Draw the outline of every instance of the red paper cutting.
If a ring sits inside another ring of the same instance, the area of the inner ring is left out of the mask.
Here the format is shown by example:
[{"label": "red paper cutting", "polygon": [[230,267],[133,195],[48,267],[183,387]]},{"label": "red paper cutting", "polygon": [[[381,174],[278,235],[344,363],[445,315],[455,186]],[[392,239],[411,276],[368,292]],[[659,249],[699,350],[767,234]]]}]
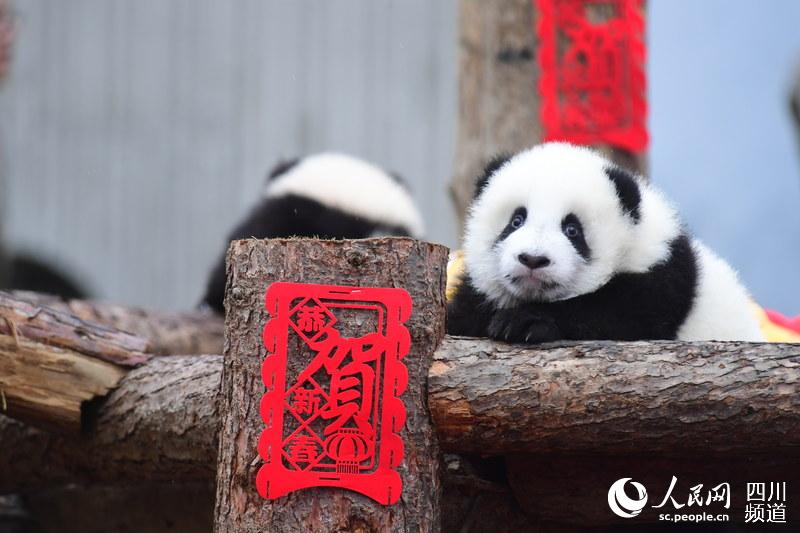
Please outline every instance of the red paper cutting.
[{"label": "red paper cutting", "polygon": [[[647,146],[645,83],[645,60],[643,0],[533,0],[537,13],[538,61],[540,70],[541,116],[546,141],[560,140],[580,144],[604,143],[641,153]],[[594,7],[593,13],[604,15],[602,20],[590,20],[588,7]]]},{"label": "red paper cutting", "polygon": [[[409,294],[402,289],[346,287],[275,282],[266,293],[266,307],[271,317],[264,329],[263,340],[268,353],[262,365],[262,378],[267,390],[261,401],[260,410],[265,426],[258,444],[258,452],[265,463],[257,473],[256,486],[261,497],[273,499],[299,489],[324,486],[346,488],[363,494],[385,505],[395,503],[401,495],[402,481],[396,469],[403,459],[404,445],[398,433],[405,423],[406,410],[399,397],[406,389],[409,374],[401,360],[410,348],[410,336],[404,324],[410,316],[412,304]],[[342,323],[358,330],[358,336],[343,336],[338,327]]]}]

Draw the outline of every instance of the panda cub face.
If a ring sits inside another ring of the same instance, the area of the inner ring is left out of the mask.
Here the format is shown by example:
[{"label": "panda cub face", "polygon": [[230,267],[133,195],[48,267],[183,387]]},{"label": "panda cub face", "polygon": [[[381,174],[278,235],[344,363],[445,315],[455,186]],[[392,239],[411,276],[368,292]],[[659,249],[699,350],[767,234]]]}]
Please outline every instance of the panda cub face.
[{"label": "panda cub face", "polygon": [[565,299],[595,291],[609,281],[614,274],[627,268],[636,237],[641,197],[638,180],[590,150],[560,143],[541,145],[510,158],[488,174],[469,212],[465,238],[465,263],[473,285],[498,307],[509,307],[521,301],[551,301]]}]

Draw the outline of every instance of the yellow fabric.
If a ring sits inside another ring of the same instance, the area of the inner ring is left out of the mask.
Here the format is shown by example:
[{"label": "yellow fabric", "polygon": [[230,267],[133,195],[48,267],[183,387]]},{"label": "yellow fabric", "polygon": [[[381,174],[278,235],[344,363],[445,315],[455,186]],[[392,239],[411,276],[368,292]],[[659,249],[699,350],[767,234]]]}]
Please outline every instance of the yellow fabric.
[{"label": "yellow fabric", "polygon": [[800,343],[800,334],[771,321],[765,311],[755,303],[752,303],[753,311],[759,321],[760,327],[766,341],[769,342],[796,343]]},{"label": "yellow fabric", "polygon": [[451,301],[455,295],[457,289],[461,279],[461,275],[464,269],[463,251],[457,250],[451,253],[448,263],[447,268],[446,295],[447,302]]},{"label": "yellow fabric", "polygon": [[[800,343],[800,334],[794,331],[781,326],[772,322],[762,308],[753,301],[752,309],[758,320],[764,339],[769,342]],[[461,279],[461,275],[464,270],[464,259],[462,250],[457,250],[452,252],[447,267],[446,299],[449,303],[454,296]]]}]

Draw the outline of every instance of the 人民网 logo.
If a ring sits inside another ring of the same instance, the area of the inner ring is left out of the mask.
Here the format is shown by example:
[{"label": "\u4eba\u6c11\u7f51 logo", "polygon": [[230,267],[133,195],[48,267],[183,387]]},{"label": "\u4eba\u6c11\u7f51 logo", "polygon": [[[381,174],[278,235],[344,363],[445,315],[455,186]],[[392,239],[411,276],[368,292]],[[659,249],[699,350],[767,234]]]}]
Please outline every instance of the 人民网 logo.
[{"label": "\u4eba\u6c11\u7f51 logo", "polygon": [[611,510],[618,516],[625,518],[632,518],[638,515],[647,503],[647,492],[644,486],[638,482],[630,481],[637,493],[637,499],[630,498],[625,492],[625,484],[632,478],[621,478],[612,484],[608,492],[608,503]]}]

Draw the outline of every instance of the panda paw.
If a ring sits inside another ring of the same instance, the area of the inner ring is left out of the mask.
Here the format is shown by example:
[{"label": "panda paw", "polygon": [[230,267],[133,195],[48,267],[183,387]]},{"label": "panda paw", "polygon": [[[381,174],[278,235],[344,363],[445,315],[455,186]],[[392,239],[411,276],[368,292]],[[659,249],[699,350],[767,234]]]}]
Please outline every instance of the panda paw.
[{"label": "panda paw", "polygon": [[561,338],[558,328],[552,317],[530,310],[516,308],[496,310],[488,327],[488,335],[492,339],[515,343],[538,343],[554,341]]}]

